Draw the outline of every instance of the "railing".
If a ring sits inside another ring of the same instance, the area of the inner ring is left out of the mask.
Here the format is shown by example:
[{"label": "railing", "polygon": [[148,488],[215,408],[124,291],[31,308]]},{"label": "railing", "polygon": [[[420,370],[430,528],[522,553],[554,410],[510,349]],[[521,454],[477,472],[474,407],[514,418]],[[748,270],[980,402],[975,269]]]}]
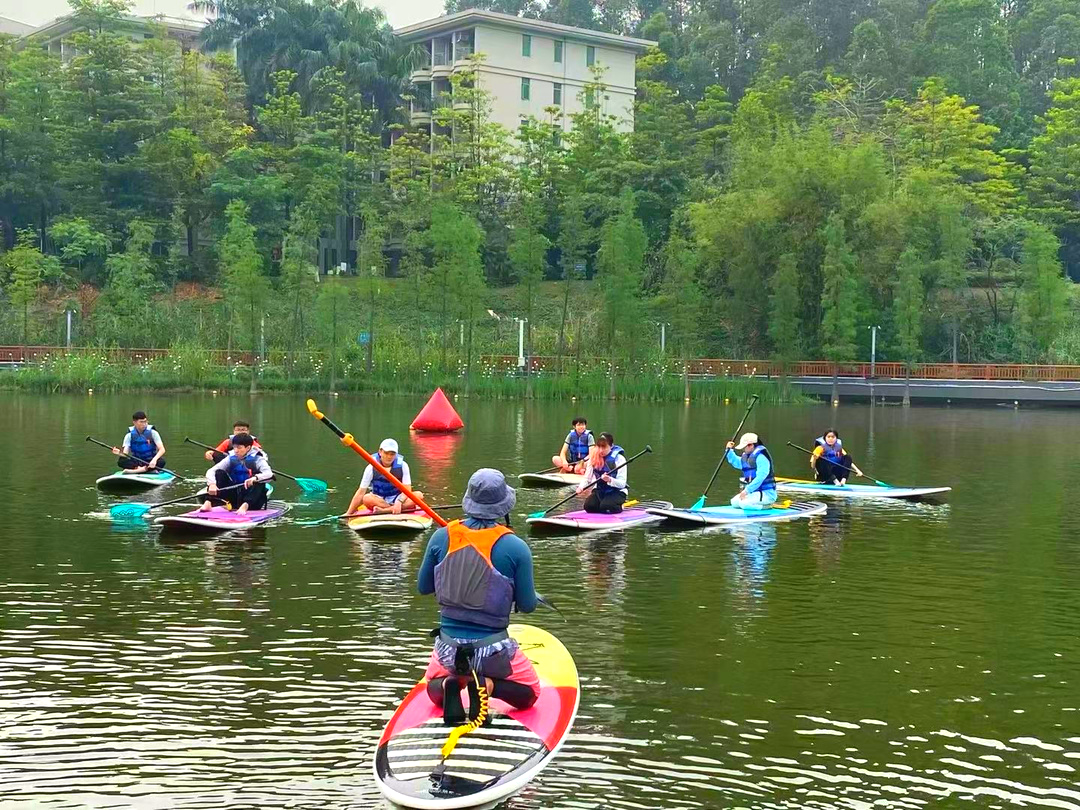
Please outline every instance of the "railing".
[{"label": "railing", "polygon": [[[915,379],[931,379],[1007,381],[1080,381],[1080,365],[986,364],[917,364],[911,367],[910,378]],[[691,375],[701,377],[749,376],[766,377],[779,377],[784,370],[778,362],[757,360],[696,359],[689,361],[688,370]],[[792,377],[830,377],[871,379],[871,363],[833,363],[826,361],[800,361],[787,364],[785,373]],[[905,364],[893,362],[877,362],[874,369],[873,379],[901,379],[905,377]],[[526,359],[529,371],[555,373],[559,368],[559,358],[552,356],[536,356]],[[517,368],[517,355],[489,355],[482,358],[483,362],[508,371]],[[668,361],[672,372],[681,372],[681,363],[673,359]],[[564,368],[571,368],[574,361],[572,357],[564,357],[562,363]]]},{"label": "railing", "polygon": [[[170,356],[170,350],[161,348],[123,348],[12,346],[0,346],[0,364],[32,364],[45,362],[65,356],[86,356],[100,358],[113,363],[121,362],[139,364]],[[224,367],[234,365],[251,365],[258,361],[258,354],[250,351],[219,349],[200,350],[205,352],[211,365]],[[290,355],[295,359],[300,356],[308,358],[322,357],[324,353],[319,351],[306,351],[294,352],[275,349],[266,351],[266,362],[276,365],[283,364]]]}]

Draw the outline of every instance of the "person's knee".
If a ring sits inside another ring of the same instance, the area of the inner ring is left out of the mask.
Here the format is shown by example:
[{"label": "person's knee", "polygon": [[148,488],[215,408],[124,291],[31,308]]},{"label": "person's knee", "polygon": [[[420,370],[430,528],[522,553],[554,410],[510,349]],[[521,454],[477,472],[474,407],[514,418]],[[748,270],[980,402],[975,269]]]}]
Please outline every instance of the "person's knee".
[{"label": "person's knee", "polygon": [[381,498],[373,493],[366,493],[362,500],[362,504],[370,508],[384,505]]}]

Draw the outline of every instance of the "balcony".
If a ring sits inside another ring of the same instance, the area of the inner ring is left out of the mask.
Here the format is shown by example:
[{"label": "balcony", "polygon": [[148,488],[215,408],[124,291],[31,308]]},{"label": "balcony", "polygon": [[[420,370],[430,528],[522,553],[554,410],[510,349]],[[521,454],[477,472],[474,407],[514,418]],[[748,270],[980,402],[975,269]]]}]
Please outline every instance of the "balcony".
[{"label": "balcony", "polygon": [[471,42],[459,42],[455,44],[453,66],[455,72],[460,70],[469,68],[471,64],[470,60],[475,50]]},{"label": "balcony", "polygon": [[412,84],[417,85],[427,83],[432,80],[432,69],[430,64],[417,67],[410,73],[410,80]]}]

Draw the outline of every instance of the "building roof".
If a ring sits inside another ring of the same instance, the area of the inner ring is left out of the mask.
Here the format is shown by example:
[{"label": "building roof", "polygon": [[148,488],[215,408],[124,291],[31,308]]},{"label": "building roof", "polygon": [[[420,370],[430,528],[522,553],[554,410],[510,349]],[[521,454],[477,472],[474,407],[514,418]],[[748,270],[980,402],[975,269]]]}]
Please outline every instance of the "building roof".
[{"label": "building roof", "polygon": [[17,36],[24,36],[35,30],[34,26],[6,17],[0,15],[0,34],[5,34]]},{"label": "building roof", "polygon": [[[164,25],[170,33],[177,34],[189,33],[196,36],[206,25],[205,21],[164,15],[143,16],[126,14],[122,17],[126,23],[137,26],[146,26],[155,24]],[[62,37],[81,28],[74,14],[69,14],[57,18],[31,31],[35,38],[53,39],[57,37]]]},{"label": "building roof", "polygon": [[544,36],[570,39],[627,50],[642,52],[656,45],[654,41],[618,35],[610,33],[527,18],[481,9],[470,9],[442,16],[396,29],[395,33],[407,41],[416,41],[458,30],[464,27],[480,24],[514,28]]}]

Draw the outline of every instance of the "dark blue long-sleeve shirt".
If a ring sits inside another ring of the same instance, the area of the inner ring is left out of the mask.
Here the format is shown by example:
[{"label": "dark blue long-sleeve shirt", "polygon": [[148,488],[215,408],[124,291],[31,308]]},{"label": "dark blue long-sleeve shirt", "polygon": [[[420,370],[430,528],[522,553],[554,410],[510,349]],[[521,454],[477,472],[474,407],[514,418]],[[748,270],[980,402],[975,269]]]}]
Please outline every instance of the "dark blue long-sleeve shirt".
[{"label": "dark blue long-sleeve shirt", "polygon": [[[525,541],[511,533],[502,536],[494,544],[491,551],[491,561],[495,569],[513,582],[516,608],[519,612],[528,613],[533,612],[538,604],[535,589],[531,551]],[[446,557],[448,549],[448,533],[446,528],[440,528],[430,537],[418,575],[418,589],[421,594],[433,594],[435,590],[435,567]],[[474,639],[493,634],[500,629],[455,620],[444,616],[441,620],[442,631],[455,638]],[[486,529],[496,525],[495,521],[485,521],[467,517],[463,522],[466,527],[472,529]]]}]

